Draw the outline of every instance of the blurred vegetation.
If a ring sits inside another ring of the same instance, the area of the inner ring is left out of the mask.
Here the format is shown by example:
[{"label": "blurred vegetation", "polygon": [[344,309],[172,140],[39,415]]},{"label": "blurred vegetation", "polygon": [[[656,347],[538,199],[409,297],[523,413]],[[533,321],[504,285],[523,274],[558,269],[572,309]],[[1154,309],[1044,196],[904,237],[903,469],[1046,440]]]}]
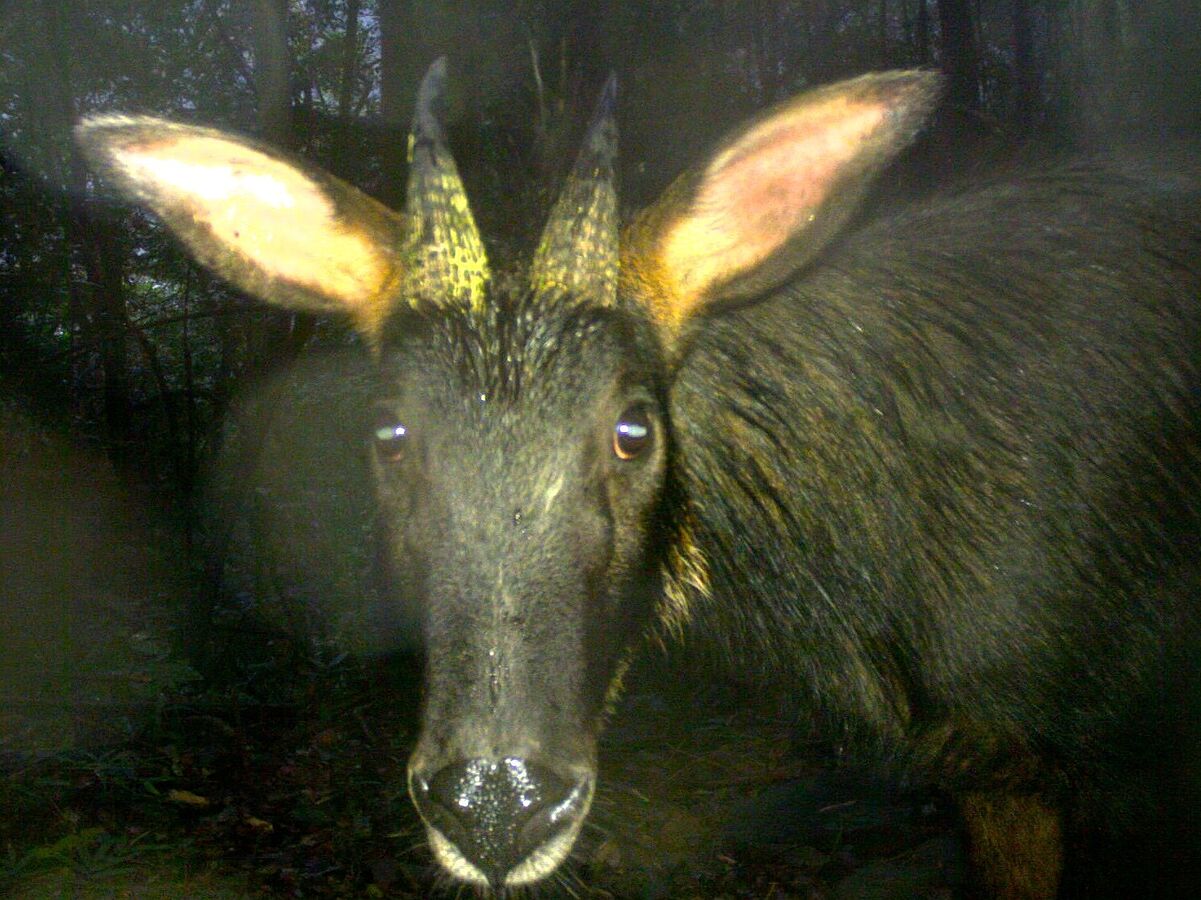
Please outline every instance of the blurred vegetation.
[{"label": "blurred vegetation", "polygon": [[[297,895],[423,895],[429,876],[404,791],[403,764],[416,678],[384,668],[375,655],[414,651],[409,635],[380,627],[374,519],[360,412],[369,373],[362,349],[342,323],[262,308],[201,271],[144,210],[114,204],[71,146],[70,126],[89,111],[144,112],[251,133],[286,147],[395,206],[404,187],[403,150],[417,80],[436,55],[449,54],[454,94],[449,136],[493,260],[519,257],[540,228],[600,85],[611,70],[619,75],[623,202],[644,204],[737,121],[806,87],[873,69],[928,65],[948,73],[948,104],[909,164],[908,187],[1004,158],[1195,139],[1201,124],[1201,24],[1175,0],[675,0],[671,2],[287,0],[8,0],[0,24],[0,762],[0,887],[22,896],[241,896],[260,891]],[[692,891],[734,890],[741,872],[732,863]],[[827,847],[813,871],[849,865]],[[748,758],[763,760],[758,738],[738,745]],[[235,876],[214,870],[216,859],[242,861]],[[609,897],[629,887],[611,878]],[[659,843],[650,857],[675,858]]]}]

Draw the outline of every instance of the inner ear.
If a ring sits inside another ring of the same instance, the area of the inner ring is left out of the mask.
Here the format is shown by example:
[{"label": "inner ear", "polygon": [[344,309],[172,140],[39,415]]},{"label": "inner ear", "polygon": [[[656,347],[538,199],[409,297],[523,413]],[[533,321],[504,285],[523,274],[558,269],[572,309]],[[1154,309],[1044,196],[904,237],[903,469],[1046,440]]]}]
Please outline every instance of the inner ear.
[{"label": "inner ear", "polygon": [[775,115],[751,131],[711,163],[701,181],[694,202],[694,212],[665,234],[664,253],[670,258],[691,263],[680,267],[680,283],[687,292],[726,282],[759,265],[788,242],[806,232],[811,243],[819,212],[829,222],[838,190],[863,164],[864,145],[880,127],[887,111],[878,104],[838,102],[834,108],[805,106],[794,115]]},{"label": "inner ear", "polygon": [[758,294],[782,282],[813,258],[844,225],[857,208],[872,179],[914,136],[938,96],[939,80],[936,74],[918,71],[870,75],[813,91],[774,109],[730,138],[699,171],[685,176],[628,229],[622,258],[625,287],[645,302],[661,325],[672,330],[700,304],[726,298]]},{"label": "inner ear", "polygon": [[395,294],[391,289],[398,271],[396,251],[403,230],[398,216],[352,186],[255,141],[209,129],[183,125],[149,117],[99,116],[82,121],[76,134],[89,159],[128,194],[149,205],[202,262],[245,291],[277,305],[323,313],[347,312],[371,338]]}]

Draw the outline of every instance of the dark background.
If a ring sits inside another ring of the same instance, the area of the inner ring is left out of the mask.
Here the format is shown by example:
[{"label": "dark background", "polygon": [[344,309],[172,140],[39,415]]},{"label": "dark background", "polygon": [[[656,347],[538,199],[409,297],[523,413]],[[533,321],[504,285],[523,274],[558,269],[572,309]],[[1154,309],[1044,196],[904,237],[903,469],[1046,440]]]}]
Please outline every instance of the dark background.
[{"label": "dark background", "polygon": [[[262,308],[199,270],[150,215],[112,202],[70,143],[71,124],[90,111],[144,112],[249,133],[290,149],[395,206],[404,190],[403,150],[417,80],[435,57],[448,54],[453,78],[449,138],[493,260],[517,258],[539,231],[599,89],[610,70],[618,73],[623,204],[643,205],[732,126],[770,103],[815,85],[877,69],[923,66],[947,73],[947,99],[925,137],[880,186],[879,204],[907,203],[942,184],[1071,153],[1178,145],[1194,157],[1201,126],[1201,24],[1186,0],[826,0],[722,2],[413,2],[409,0],[167,0],[0,1],[0,761],[8,777],[0,793],[0,883],[43,892],[133,878],[145,892],[161,877],[165,896],[226,889],[211,860],[241,861],[233,892],[419,895],[429,880],[402,788],[412,689],[405,668],[381,670],[370,621],[375,585],[372,506],[359,416],[365,356],[344,324]],[[861,871],[865,857],[820,847],[776,877],[775,863],[673,854],[672,839],[694,852],[716,828],[700,813],[660,801],[641,816],[665,843],[613,860],[621,841],[599,838],[573,890],[580,896],[621,896],[619,873],[641,868],[643,895],[676,895],[662,860],[689,871],[689,890],[760,896],[771,882],[806,897]],[[680,741],[719,755],[681,758],[670,738],[636,731],[615,769],[639,759],[710,773],[709,787],[745,779],[748,758],[770,783],[789,774],[769,697],[762,713],[726,712],[680,725]],[[936,845],[937,892],[955,890],[955,850]],[[905,820],[924,838],[944,826],[935,820]],[[607,867],[608,887],[584,887],[598,866]],[[383,677],[402,690],[379,708]]]}]

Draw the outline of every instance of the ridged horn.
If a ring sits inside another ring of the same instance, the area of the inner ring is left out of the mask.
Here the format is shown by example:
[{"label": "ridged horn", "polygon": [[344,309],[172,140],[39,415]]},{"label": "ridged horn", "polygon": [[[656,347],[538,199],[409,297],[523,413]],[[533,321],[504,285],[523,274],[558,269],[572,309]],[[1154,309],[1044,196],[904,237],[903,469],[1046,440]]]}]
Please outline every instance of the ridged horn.
[{"label": "ridged horn", "polygon": [[431,65],[421,83],[408,150],[409,175],[405,208],[406,236],[402,256],[405,262],[405,296],[430,300],[440,303],[466,301],[475,310],[481,309],[490,275],[484,247],[472,215],[457,168],[446,146],[441,114],[445,108],[447,64],[444,56]]},{"label": "ridged horn", "polygon": [[618,138],[614,114],[616,94],[616,77],[611,75],[604,86],[580,154],[551,213],[532,263],[530,282],[534,289],[557,288],[583,295],[605,304],[612,304],[616,299],[618,263],[618,213],[614,171]]}]

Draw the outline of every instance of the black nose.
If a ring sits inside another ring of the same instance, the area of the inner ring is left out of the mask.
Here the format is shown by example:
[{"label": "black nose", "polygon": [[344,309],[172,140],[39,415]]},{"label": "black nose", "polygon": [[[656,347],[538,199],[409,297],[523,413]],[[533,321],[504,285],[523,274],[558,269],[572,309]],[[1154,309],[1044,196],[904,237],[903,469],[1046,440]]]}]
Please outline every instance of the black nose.
[{"label": "black nose", "polygon": [[493,888],[502,888],[509,873],[538,850],[572,827],[585,812],[589,797],[590,777],[574,778],[555,773],[548,767],[518,758],[472,759],[448,765],[426,779],[418,771],[411,774],[411,793],[425,820],[455,846],[465,859],[480,870]]}]

